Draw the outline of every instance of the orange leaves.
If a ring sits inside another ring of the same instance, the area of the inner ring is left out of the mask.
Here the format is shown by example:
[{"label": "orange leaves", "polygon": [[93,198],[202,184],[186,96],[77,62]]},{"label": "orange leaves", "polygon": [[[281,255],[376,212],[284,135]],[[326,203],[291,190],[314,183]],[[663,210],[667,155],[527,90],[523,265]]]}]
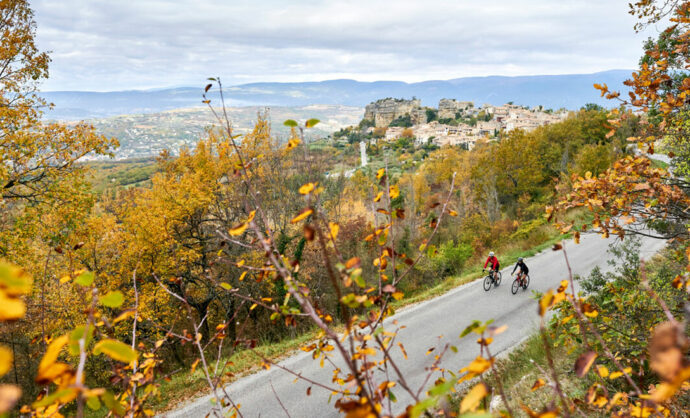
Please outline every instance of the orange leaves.
[{"label": "orange leaves", "polygon": [[583,225],[582,229],[590,227],[605,236],[615,234],[622,237],[631,224],[647,222],[646,220],[675,218],[679,215],[676,208],[690,206],[690,198],[676,186],[668,184],[668,173],[661,169],[654,168],[649,158],[629,156],[614,163],[613,167],[596,177],[574,177],[572,190],[553,209],[547,208],[547,216],[551,219],[558,213],[563,213],[570,209],[586,206],[594,216],[594,220],[589,224]]},{"label": "orange leaves", "polygon": [[650,368],[655,372],[666,382],[677,382],[679,376],[688,375],[687,369],[690,365],[684,354],[690,345],[689,341],[677,324],[667,322],[661,324],[654,329],[649,346]]},{"label": "orange leaves", "polygon": [[603,85],[595,83],[594,86],[594,88],[600,91],[601,95],[601,97],[604,97],[609,91],[608,86],[604,83]]},{"label": "orange leaves", "polygon": [[403,344],[400,342],[398,342],[398,345],[406,361],[408,358],[407,353],[405,349]]},{"label": "orange leaves", "polygon": [[362,402],[358,401],[352,400],[347,401],[343,399],[338,399],[335,404],[336,408],[341,412],[345,413],[345,418],[374,418],[377,416],[372,410],[370,403],[366,402],[366,399],[362,399]]},{"label": "orange leaves", "polygon": [[539,378],[538,378],[532,386],[531,389],[531,391],[535,391],[540,388],[544,386],[546,383],[543,379]]},{"label": "orange leaves", "polygon": [[351,258],[347,261],[345,266],[347,269],[351,269],[359,267],[361,264],[361,259],[358,257],[355,257]]}]

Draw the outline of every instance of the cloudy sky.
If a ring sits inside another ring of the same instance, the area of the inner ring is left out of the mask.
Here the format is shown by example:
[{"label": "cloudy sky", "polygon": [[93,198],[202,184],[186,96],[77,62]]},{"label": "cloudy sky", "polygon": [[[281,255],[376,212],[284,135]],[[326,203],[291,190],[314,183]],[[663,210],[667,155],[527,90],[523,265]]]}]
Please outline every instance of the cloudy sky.
[{"label": "cloudy sky", "polygon": [[51,78],[43,86],[43,90],[86,90],[103,91],[203,85],[207,77],[220,76],[228,85],[259,81],[313,81],[338,78],[350,78],[363,81],[386,80],[416,81],[470,76],[587,73],[605,70],[634,68],[639,57],[642,39],[654,35],[655,27],[637,36],[632,29],[635,20],[627,14],[627,0],[247,0],[34,0],[40,48],[52,51]]}]

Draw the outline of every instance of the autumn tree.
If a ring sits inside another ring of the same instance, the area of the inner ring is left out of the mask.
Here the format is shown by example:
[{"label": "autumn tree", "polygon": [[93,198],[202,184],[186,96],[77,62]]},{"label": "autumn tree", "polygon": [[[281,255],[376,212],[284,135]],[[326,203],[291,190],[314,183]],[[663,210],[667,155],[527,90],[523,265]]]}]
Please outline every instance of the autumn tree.
[{"label": "autumn tree", "polygon": [[[29,274],[35,276],[37,285],[28,296],[27,309],[29,321],[19,321],[0,325],[5,342],[10,342],[14,353],[15,365],[32,371],[36,366],[36,356],[46,348],[45,342],[52,328],[48,323],[51,316],[54,320],[51,324],[84,315],[63,304],[52,304],[65,296],[54,290],[58,285],[57,279],[66,262],[52,249],[77,245],[72,236],[90,209],[93,201],[81,162],[84,157],[92,155],[107,155],[118,142],[97,135],[91,127],[82,123],[72,127],[41,121],[42,109],[48,106],[36,93],[39,84],[48,74],[49,57],[35,46],[35,24],[30,6],[26,0],[9,0],[0,2],[0,141],[0,258],[25,266]],[[25,389],[34,383],[28,374],[13,376]],[[35,337],[40,344],[30,344]]]}]

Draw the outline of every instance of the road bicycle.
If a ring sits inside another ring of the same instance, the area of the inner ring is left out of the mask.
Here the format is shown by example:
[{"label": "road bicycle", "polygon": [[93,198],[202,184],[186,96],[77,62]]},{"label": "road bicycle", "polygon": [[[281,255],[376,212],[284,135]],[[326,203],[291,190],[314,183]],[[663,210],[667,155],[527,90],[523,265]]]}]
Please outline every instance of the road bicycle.
[{"label": "road bicycle", "polygon": [[520,275],[519,273],[514,280],[512,284],[511,289],[512,294],[516,294],[519,288],[522,287],[524,291],[525,290],[527,289],[529,285],[530,279],[528,274],[523,274],[521,280]]},{"label": "road bicycle", "polygon": [[491,270],[488,275],[484,278],[483,285],[484,290],[487,291],[491,289],[492,283],[497,288],[500,284],[502,276],[500,271],[495,271]]}]

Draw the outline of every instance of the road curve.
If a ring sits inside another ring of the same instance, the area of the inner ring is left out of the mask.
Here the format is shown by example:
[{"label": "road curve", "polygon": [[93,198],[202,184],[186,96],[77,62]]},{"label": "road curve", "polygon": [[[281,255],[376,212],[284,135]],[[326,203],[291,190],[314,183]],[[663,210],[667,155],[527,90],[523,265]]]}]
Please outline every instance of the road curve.
[{"label": "road curve", "polygon": [[[531,290],[543,292],[558,285],[568,275],[563,253],[547,250],[525,260],[530,270],[531,283],[527,292],[520,290],[513,296],[510,290],[512,266],[504,266],[502,285],[485,293],[479,280],[459,287],[441,296],[403,309],[387,322],[395,319],[407,328],[400,331],[398,339],[404,343],[409,359],[400,358],[399,350],[394,350],[396,361],[405,374],[409,385],[413,387],[421,386],[433,356],[425,354],[429,348],[449,343],[458,347],[458,353],[447,353],[441,366],[454,372],[465,366],[479,354],[475,338],[459,339],[459,334],[473,320],[495,320],[496,325],[508,325],[508,330],[496,337],[491,347],[495,356],[513,348],[537,329],[539,320],[535,301],[531,299]],[[327,390],[313,386],[310,397],[305,394],[310,385],[275,367],[274,367],[243,378],[227,386],[226,391],[240,406],[245,418],[263,417],[270,418],[288,416],[277,400],[273,390],[292,417],[338,417]],[[574,274],[586,275],[597,265],[604,271],[611,269],[606,262],[611,257],[607,253],[608,245],[614,241],[592,234],[583,235],[580,245],[567,240],[565,245]],[[279,363],[318,382],[331,383],[332,367],[319,368],[318,362],[312,360],[310,354],[301,352]],[[204,417],[211,409],[211,395],[206,395],[161,416],[173,418],[184,417]],[[641,258],[649,258],[666,244],[661,240],[642,238]],[[397,389],[397,412],[410,402],[410,398]]]}]

